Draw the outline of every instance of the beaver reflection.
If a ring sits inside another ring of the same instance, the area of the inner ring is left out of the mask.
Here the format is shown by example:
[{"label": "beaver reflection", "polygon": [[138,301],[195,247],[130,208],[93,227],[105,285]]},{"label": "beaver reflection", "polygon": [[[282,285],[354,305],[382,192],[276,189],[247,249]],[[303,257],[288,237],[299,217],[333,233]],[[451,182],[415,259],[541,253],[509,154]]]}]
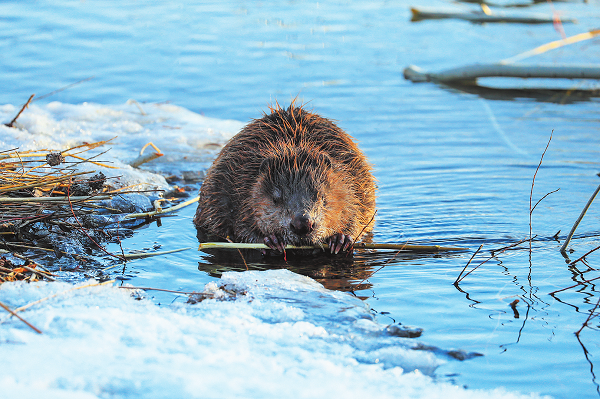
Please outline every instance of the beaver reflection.
[{"label": "beaver reflection", "polygon": [[285,261],[281,256],[263,256],[259,250],[228,250],[208,250],[203,252],[203,262],[199,263],[198,269],[214,277],[220,277],[223,272],[230,271],[263,270],[286,268],[291,271],[311,278],[324,285],[326,289],[341,291],[358,291],[372,288],[371,283],[367,280],[376,269],[386,261],[379,257],[375,258],[366,253],[362,253],[332,256],[328,254],[322,254],[313,256],[305,254],[298,254],[290,251]]}]

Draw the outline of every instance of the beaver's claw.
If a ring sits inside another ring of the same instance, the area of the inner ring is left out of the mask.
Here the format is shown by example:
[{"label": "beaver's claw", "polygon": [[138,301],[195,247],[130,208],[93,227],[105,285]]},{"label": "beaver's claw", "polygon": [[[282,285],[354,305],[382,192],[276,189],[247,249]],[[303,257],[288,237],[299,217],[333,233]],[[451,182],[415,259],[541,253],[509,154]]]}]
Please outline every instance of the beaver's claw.
[{"label": "beaver's claw", "polygon": [[344,233],[337,233],[330,237],[328,241],[329,247],[332,254],[337,254],[341,251],[344,252],[348,250],[352,246],[353,242],[352,236],[346,235],[342,234]]},{"label": "beaver's claw", "polygon": [[264,244],[268,246],[270,249],[283,253],[285,253],[285,244],[283,240],[282,239],[278,239],[275,235],[272,235],[264,237]]}]

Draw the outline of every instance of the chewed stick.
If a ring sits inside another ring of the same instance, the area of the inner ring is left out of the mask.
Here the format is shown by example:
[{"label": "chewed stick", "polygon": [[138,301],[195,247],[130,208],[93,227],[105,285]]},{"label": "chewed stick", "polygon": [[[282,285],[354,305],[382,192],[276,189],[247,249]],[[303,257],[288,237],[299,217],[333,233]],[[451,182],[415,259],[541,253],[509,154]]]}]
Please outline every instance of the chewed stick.
[{"label": "chewed stick", "polygon": [[[457,247],[447,247],[436,245],[419,245],[397,244],[363,243],[355,243],[353,248],[361,249],[400,250],[410,252],[432,252],[430,253],[453,251],[467,251],[469,248]],[[267,245],[258,243],[241,243],[219,242],[208,242],[199,244],[199,250],[210,249],[270,249]],[[293,249],[301,250],[322,249],[324,246],[315,245],[311,246],[297,246],[287,245],[285,249],[295,250]]]}]

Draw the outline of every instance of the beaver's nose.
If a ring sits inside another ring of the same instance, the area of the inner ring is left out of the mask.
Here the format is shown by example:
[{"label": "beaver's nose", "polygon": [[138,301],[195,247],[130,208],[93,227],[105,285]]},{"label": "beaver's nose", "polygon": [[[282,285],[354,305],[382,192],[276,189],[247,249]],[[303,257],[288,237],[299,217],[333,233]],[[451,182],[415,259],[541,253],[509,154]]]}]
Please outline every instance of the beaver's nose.
[{"label": "beaver's nose", "polygon": [[304,214],[296,214],[292,220],[290,224],[291,230],[299,236],[303,236],[311,233],[314,229],[314,223],[309,217]]}]

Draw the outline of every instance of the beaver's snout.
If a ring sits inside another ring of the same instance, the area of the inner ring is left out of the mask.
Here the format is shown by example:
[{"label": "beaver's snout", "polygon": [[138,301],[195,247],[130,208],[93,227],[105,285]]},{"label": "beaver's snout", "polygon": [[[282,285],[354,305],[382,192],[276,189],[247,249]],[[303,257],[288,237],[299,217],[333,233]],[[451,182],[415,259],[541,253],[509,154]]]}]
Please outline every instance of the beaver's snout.
[{"label": "beaver's snout", "polygon": [[314,223],[309,217],[304,214],[296,214],[292,220],[290,224],[291,229],[296,235],[300,236],[304,236],[310,233],[314,230]]}]

